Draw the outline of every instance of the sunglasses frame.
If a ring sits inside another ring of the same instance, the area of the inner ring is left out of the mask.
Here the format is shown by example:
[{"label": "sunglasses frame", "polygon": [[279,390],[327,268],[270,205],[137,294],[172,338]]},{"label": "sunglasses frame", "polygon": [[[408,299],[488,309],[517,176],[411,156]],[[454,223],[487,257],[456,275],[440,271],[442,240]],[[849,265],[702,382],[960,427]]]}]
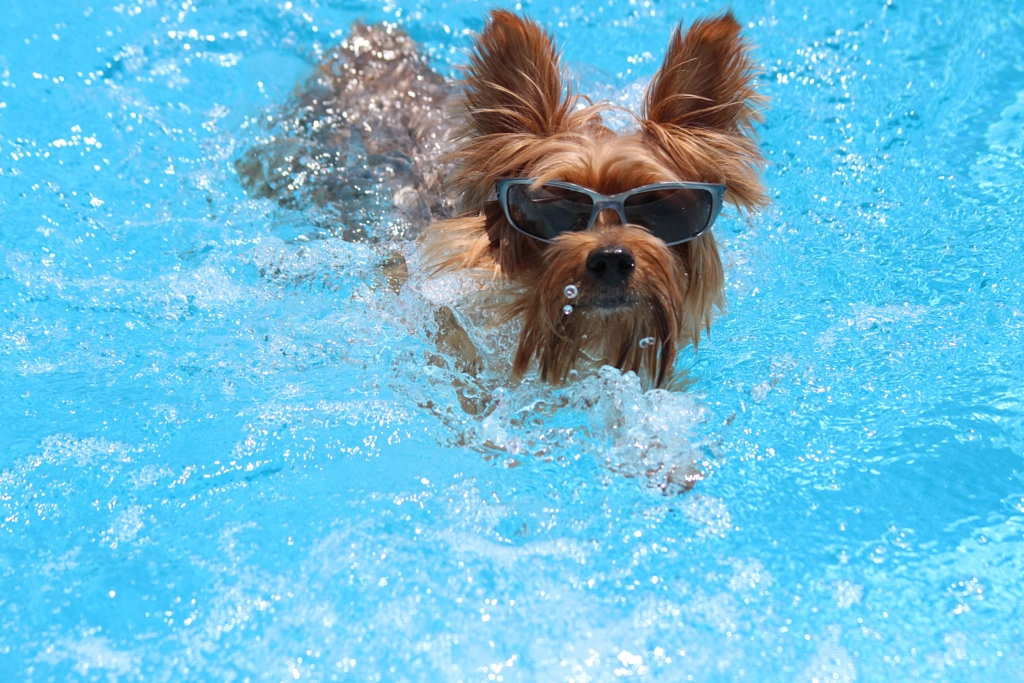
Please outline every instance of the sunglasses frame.
[{"label": "sunglasses frame", "polygon": [[[592,230],[598,216],[602,211],[611,209],[617,213],[623,225],[629,224],[625,215],[625,200],[631,196],[644,191],[676,189],[697,190],[707,191],[711,194],[713,203],[707,223],[695,234],[684,239],[664,243],[668,246],[673,246],[693,240],[705,233],[711,227],[721,211],[726,184],[695,182],[663,182],[643,186],[612,196],[604,195],[585,187],[563,181],[547,181],[540,185],[551,185],[575,191],[590,197],[594,203],[585,231]],[[501,178],[496,181],[496,189],[499,203],[509,224],[519,232],[539,241],[550,243],[555,241],[534,235],[517,226],[510,215],[507,197],[509,188],[514,185],[536,185],[538,178]],[[583,231],[566,231],[561,234]]]}]

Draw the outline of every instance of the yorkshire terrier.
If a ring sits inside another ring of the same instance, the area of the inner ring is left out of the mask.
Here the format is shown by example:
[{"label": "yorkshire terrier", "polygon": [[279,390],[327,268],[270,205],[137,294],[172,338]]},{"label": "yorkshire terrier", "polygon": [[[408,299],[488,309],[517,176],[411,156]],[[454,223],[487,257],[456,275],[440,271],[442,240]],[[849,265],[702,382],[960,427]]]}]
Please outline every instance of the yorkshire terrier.
[{"label": "yorkshire terrier", "polygon": [[664,61],[648,87],[636,130],[618,134],[601,117],[614,107],[578,95],[564,79],[560,56],[551,37],[535,23],[505,10],[494,10],[472,50],[458,102],[449,187],[456,199],[455,216],[432,223],[423,235],[427,266],[435,272],[468,269],[484,273],[499,296],[497,322],[519,319],[523,322],[511,373],[518,379],[536,363],[541,379],[558,385],[580,364],[588,360],[635,372],[650,386],[664,386],[671,380],[677,351],[690,342],[696,349],[703,329],[709,330],[714,308],[724,307],[723,269],[711,227],[724,202],[749,211],[768,203],[759,175],[765,164],[753,131],[765,99],[754,89],[756,72],[738,23],[731,13],[693,23],[684,36],[678,27],[670,40]]}]

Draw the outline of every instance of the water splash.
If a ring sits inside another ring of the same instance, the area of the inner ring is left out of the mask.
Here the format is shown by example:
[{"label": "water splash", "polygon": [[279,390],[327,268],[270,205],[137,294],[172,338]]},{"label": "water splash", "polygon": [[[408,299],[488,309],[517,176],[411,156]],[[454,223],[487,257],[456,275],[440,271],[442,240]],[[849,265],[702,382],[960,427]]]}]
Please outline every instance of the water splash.
[{"label": "water splash", "polygon": [[651,346],[655,344],[656,340],[654,336],[650,336],[644,338],[639,341],[639,348],[643,349]]},{"label": "water splash", "polygon": [[566,304],[562,309],[563,315],[569,316],[574,310],[574,308],[572,305]]},{"label": "water splash", "polygon": [[[733,307],[694,369],[702,376],[693,392],[645,392],[631,373],[574,373],[563,388],[506,381],[519,328],[485,329],[488,313],[454,300],[477,295],[479,281],[456,274],[424,288],[394,287],[384,247],[314,237],[384,238],[425,222],[423,185],[404,155],[370,153],[381,125],[368,135],[322,97],[315,103],[289,95],[313,67],[295,53],[315,49],[313,25],[344,31],[361,10],[351,3],[298,3],[264,22],[257,2],[199,3],[190,21],[211,31],[256,8],[248,36],[202,40],[205,58],[182,59],[184,36],[163,40],[177,10],[163,4],[131,18],[103,11],[58,30],[60,41],[0,41],[0,77],[7,121],[0,198],[14,223],[42,229],[4,232],[6,329],[0,359],[12,400],[6,400],[9,450],[0,478],[1,563],[22,589],[0,615],[12,678],[42,678],[185,678],[199,667],[219,677],[314,677],[326,668],[365,679],[405,665],[401,652],[422,652],[412,677],[448,679],[476,669],[510,678],[671,677],[683,663],[698,677],[737,677],[756,664],[767,678],[996,677],[1021,661],[1016,602],[989,597],[1016,594],[1024,495],[1012,472],[1020,451],[1020,252],[1007,237],[1021,218],[1011,189],[1021,150],[1013,27],[979,7],[969,19],[1000,47],[983,57],[961,42],[962,21],[917,31],[918,16],[860,8],[847,17],[779,12],[777,25],[747,8],[777,105],[764,132],[777,152],[764,180],[784,200],[743,227],[726,215],[720,230]],[[542,24],[601,36],[573,54],[592,67],[599,97],[639,108],[648,83],[615,80],[628,52],[588,49],[609,39],[661,47],[679,8],[656,7],[625,25],[592,9],[569,17],[540,1],[530,11]],[[481,8],[427,3],[405,24],[429,41],[439,69],[452,70],[448,47],[470,42],[429,27],[481,24]],[[481,389],[459,368],[466,332],[506,395],[467,413]],[[96,47],[124,42],[101,84],[68,77],[60,61],[93,62]],[[263,73],[266,95],[222,62],[228,57],[281,66]],[[690,495],[662,495],[658,483],[690,474],[693,460],[706,477]],[[934,492],[917,511],[864,504],[882,485],[889,500]],[[17,35],[49,34],[42,13],[11,16]],[[964,99],[952,135],[935,123],[947,96]],[[953,240],[935,225],[959,215],[971,239]],[[242,199],[242,169],[274,197]],[[884,38],[891,29],[915,36],[919,49],[907,53]],[[983,142],[944,161],[933,154],[957,146],[958,133]],[[634,73],[653,73],[658,60],[647,52],[628,58]],[[435,343],[441,305],[453,310],[443,349]],[[965,470],[955,492],[943,489],[953,457]],[[921,82],[921,53],[948,85]],[[284,622],[294,628],[278,640],[250,637]],[[215,100],[231,103],[230,115],[206,115]],[[83,198],[81,172],[87,170],[96,195]],[[72,609],[57,585],[77,586]],[[324,643],[313,655],[297,657],[311,639]],[[812,282],[822,298],[795,298]],[[123,26],[112,44],[92,38]],[[95,389],[77,398],[68,381]],[[364,110],[375,101],[345,91]],[[174,157],[174,171],[149,150]],[[574,614],[552,625],[551,610]],[[942,277],[949,263],[963,280]]]},{"label": "water splash", "polygon": [[576,298],[579,292],[578,287],[572,284],[570,284],[565,287],[563,291],[566,298],[571,300]]}]

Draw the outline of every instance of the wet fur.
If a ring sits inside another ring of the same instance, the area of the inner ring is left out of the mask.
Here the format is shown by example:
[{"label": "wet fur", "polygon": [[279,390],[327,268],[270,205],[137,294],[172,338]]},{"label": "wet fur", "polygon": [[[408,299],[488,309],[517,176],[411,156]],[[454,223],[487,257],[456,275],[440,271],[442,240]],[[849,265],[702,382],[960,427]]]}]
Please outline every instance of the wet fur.
[{"label": "wet fur", "polygon": [[[768,202],[759,176],[764,161],[752,131],[764,99],[753,88],[754,69],[738,24],[730,13],[695,23],[684,35],[678,27],[671,38],[663,64],[650,84],[636,130],[619,135],[604,125],[601,114],[611,106],[582,98],[563,79],[560,57],[550,36],[535,23],[504,10],[495,10],[475,44],[457,103],[450,187],[456,198],[456,216],[432,223],[423,236],[427,264],[434,272],[469,269],[488,277],[497,292],[496,321],[521,318],[523,325],[512,373],[520,378],[535,362],[542,380],[560,384],[582,360],[605,363],[639,374],[649,386],[664,386],[671,378],[677,350],[690,343],[697,347],[702,332],[710,327],[714,309],[724,307],[724,276],[712,232],[670,248],[638,226],[620,225],[603,213],[592,231],[563,235],[548,245],[521,234],[509,225],[493,197],[495,181],[506,176],[568,181],[610,195],[655,182],[700,181],[727,184],[726,201],[750,211]],[[598,303],[604,293],[588,284],[585,264],[589,254],[602,246],[624,246],[633,253],[636,267],[614,308]],[[570,302],[563,293],[567,284],[577,285],[580,295]],[[654,343],[640,349],[640,340],[653,336]],[[562,313],[567,302],[575,307],[571,315]]]},{"label": "wet fur", "polygon": [[271,198],[284,208],[302,210],[326,210],[325,229],[350,241],[374,241],[382,235],[368,234],[365,226],[382,222],[381,208],[400,218],[400,233],[386,236],[416,237],[431,220],[452,216],[452,205],[444,187],[442,158],[451,123],[442,110],[452,88],[443,77],[431,69],[419,46],[394,24],[366,25],[355,23],[349,38],[326,52],[315,73],[305,81],[288,104],[262,123],[270,138],[246,151],[235,163],[240,181],[251,196]]}]

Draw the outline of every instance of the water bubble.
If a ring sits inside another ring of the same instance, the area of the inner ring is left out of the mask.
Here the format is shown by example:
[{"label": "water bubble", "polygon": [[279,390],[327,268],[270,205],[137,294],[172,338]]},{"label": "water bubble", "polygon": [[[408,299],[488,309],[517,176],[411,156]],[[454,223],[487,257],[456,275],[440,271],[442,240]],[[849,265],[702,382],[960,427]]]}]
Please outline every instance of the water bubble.
[{"label": "water bubble", "polygon": [[565,287],[563,291],[566,298],[570,299],[574,299],[578,294],[578,289],[574,284],[570,284]]},{"label": "water bubble", "polygon": [[646,348],[653,345],[656,341],[655,337],[645,337],[639,341],[639,346],[641,349]]},{"label": "water bubble", "polygon": [[572,313],[574,311],[574,307],[568,304],[563,307],[562,311],[564,315],[568,315]]}]

